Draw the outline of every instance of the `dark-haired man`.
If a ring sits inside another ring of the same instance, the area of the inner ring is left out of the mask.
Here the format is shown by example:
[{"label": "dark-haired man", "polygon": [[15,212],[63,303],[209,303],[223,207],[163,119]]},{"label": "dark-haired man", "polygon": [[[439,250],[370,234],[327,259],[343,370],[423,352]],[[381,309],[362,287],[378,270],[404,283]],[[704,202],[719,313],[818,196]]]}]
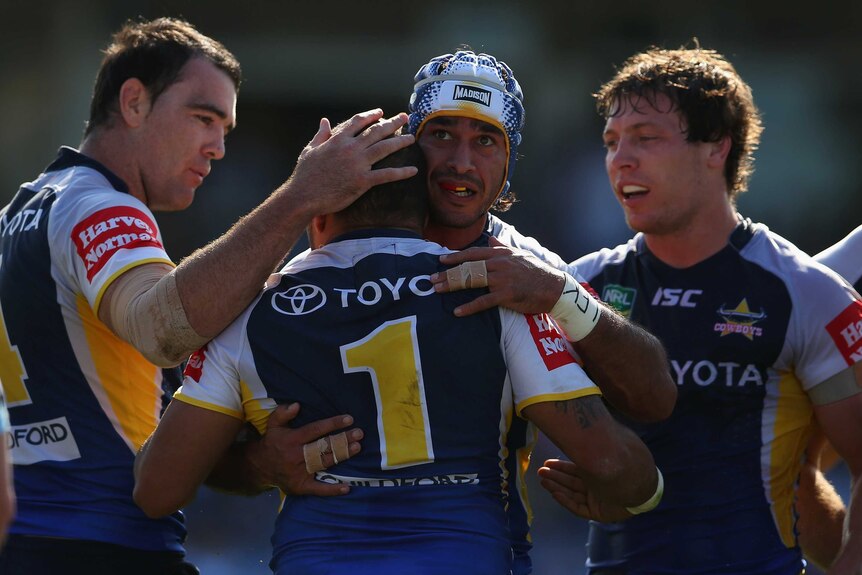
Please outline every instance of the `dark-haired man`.
[{"label": "dark-haired man", "polygon": [[[0,366],[11,417],[10,439],[18,498],[18,513],[0,561],[0,573],[38,575],[53,573],[183,573],[194,568],[183,563],[185,530],[180,514],[151,521],[131,500],[133,454],[155,427],[162,406],[160,366],[174,366],[223,329],[254,297],[267,276],[289,250],[312,216],[347,204],[372,185],[415,173],[410,167],[371,171],[372,163],[414,140],[410,135],[386,139],[407,120],[403,114],[384,121],[380,110],[362,113],[332,130],[326,119],[301,156],[291,178],[222,237],[176,266],[166,254],[152,211],[186,209],[215,161],[224,157],[225,136],[236,124],[235,107],[241,76],[239,63],[225,47],[181,20],[164,18],[127,24],[113,36],[98,73],[88,124],[79,150],[63,147],[55,161],[35,181],[24,184],[0,214],[0,307],[3,313]],[[323,423],[322,434],[343,425],[341,418]],[[335,493],[331,486],[318,485],[321,492]]]}]

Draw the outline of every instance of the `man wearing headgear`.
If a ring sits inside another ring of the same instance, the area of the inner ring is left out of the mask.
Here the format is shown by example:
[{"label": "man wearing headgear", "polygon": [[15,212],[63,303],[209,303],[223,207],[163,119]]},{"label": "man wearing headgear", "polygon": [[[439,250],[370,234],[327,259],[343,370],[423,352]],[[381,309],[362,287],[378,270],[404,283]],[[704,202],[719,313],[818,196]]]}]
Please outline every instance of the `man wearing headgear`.
[{"label": "man wearing headgear", "polygon": [[[539,281],[553,297],[529,309],[509,303],[512,308],[525,313],[549,312],[565,332],[607,400],[634,419],[654,421],[668,416],[673,406],[677,391],[669,377],[664,352],[656,339],[603,306],[590,295],[590,289],[573,266],[490,213],[490,209],[505,211],[515,202],[511,182],[525,118],[522,91],[509,66],[490,55],[464,50],[436,57],[418,71],[410,102],[408,130],[414,133],[428,160],[428,185],[432,213],[423,235],[453,250],[488,245],[492,236],[521,253],[536,254],[522,263],[541,271]],[[524,477],[536,436],[535,429],[522,419],[514,419],[508,434],[509,511],[516,573],[531,573],[528,506],[523,498],[526,492]],[[503,301],[497,292],[481,296],[455,310],[457,315],[472,313]],[[459,265],[439,278],[463,284],[462,275],[486,277],[484,260],[480,272]],[[515,292],[540,286],[512,286],[507,287]],[[512,249],[497,247],[493,252],[512,253]]]},{"label": "man wearing headgear", "polygon": [[[151,517],[172,512],[191,497],[201,479],[230,444],[246,420],[262,432],[277,403],[301,403],[298,423],[349,412],[365,433],[362,451],[345,461],[346,443],[321,440],[303,449],[307,470],[321,482],[351,486],[349,494],[336,498],[287,494],[276,522],[271,565],[276,574],[301,573],[352,575],[470,573],[476,575],[506,575],[513,569],[505,496],[505,437],[513,418],[527,417],[578,464],[603,505],[621,505],[646,511],[661,499],[661,478],[646,447],[627,429],[613,420],[600,398],[600,392],[576,362],[562,336],[544,314],[527,316],[499,307],[461,319],[450,311],[477,291],[442,294],[434,291],[428,276],[442,269],[438,257],[450,250],[420,238],[428,204],[425,176],[373,188],[344,211],[315,217],[308,231],[312,250],[288,264],[241,317],[193,357],[182,386],[151,439],[137,457],[135,500]],[[414,145],[385,160],[383,165],[421,165],[423,152]],[[447,362],[449,349],[458,349],[465,361]],[[334,459],[326,470],[323,457]]]},{"label": "man wearing headgear", "polygon": [[[509,181],[514,169],[524,121],[523,94],[509,66],[490,55],[465,49],[433,58],[416,73],[407,131],[414,133],[428,163],[426,180],[431,211],[423,236],[450,249],[487,245],[493,236],[516,248],[494,248],[508,253],[527,250],[540,255],[525,261],[531,269],[543,271],[542,286],[556,292],[543,309],[526,310],[511,306],[515,311],[541,314],[550,311],[585,362],[605,398],[637,420],[655,421],[669,415],[677,392],[669,377],[663,350],[658,340],[613,313],[602,311],[605,306],[592,297],[574,269],[536,242],[487,212],[493,208],[504,212],[515,201]],[[499,495],[506,499],[511,549],[514,554],[513,573],[531,573],[528,507],[522,497],[525,493],[524,477],[537,433],[526,419],[514,414],[505,424],[505,469]],[[483,261],[480,266],[458,266],[431,278],[447,277],[461,287],[480,288],[488,284]],[[476,300],[464,299],[452,310],[457,317],[494,307],[499,296],[482,292],[470,292],[482,294]],[[270,477],[289,475],[285,469],[277,470],[281,460],[273,441],[268,456],[258,460],[271,468],[263,471]],[[634,512],[650,510],[661,497],[661,481],[651,482],[654,492]],[[288,492],[291,485],[280,479],[279,486]],[[552,262],[544,265],[539,258]]]}]

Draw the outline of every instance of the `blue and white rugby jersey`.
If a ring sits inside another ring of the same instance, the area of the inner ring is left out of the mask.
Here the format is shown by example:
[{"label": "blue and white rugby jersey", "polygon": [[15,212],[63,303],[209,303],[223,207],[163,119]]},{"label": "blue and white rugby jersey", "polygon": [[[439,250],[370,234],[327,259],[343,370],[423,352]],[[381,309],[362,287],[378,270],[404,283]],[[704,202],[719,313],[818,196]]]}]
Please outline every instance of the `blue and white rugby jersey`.
[{"label": "blue and white rugby jersey", "polygon": [[132,500],[134,455],[154,428],[162,406],[162,371],[145,360],[134,348],[114,336],[96,316],[100,300],[111,281],[132,267],[151,262],[172,263],[163,248],[159,230],[148,207],[127,193],[126,185],[102,165],[68,148],[62,148],[57,159],[34,181],[23,185],[10,203],[0,213],[0,373],[11,418],[9,441],[13,461],[18,510],[10,533],[100,541],[148,550],[181,550],[185,532],[180,514],[159,520],[148,519]]},{"label": "blue and white rugby jersey", "polygon": [[814,259],[834,270],[851,283],[858,292],[862,292],[862,226],[859,226],[837,243],[814,256]]},{"label": "blue and white rugby jersey", "polygon": [[319,480],[347,482],[354,486],[349,495],[335,498],[287,497],[277,521],[272,565],[276,573],[508,573],[513,564],[506,509],[508,481],[506,440],[514,420],[525,406],[539,402],[569,399],[599,392],[572,357],[568,344],[545,315],[526,316],[498,308],[464,318],[454,317],[453,308],[476,297],[476,290],[437,295],[428,276],[442,269],[438,257],[449,251],[401,230],[364,230],[350,234],[289,264],[242,316],[190,360],[184,383],[174,398],[252,422],[261,432],[275,403],[299,401],[302,407],[295,426],[348,412],[365,432],[361,453],[317,475]]},{"label": "blue and white rugby jersey", "polygon": [[658,508],[620,524],[591,524],[588,567],[629,573],[712,573],[798,575],[804,566],[796,536],[793,497],[802,457],[814,415],[807,391],[862,358],[862,301],[838,276],[760,224],[741,219],[727,246],[713,257],[683,270],[665,265],[649,251],[640,233],[626,244],[587,255],[574,263],[605,301],[658,337],[665,344],[680,396],[669,420],[649,425],[627,422],[649,446],[665,479],[665,494]]}]

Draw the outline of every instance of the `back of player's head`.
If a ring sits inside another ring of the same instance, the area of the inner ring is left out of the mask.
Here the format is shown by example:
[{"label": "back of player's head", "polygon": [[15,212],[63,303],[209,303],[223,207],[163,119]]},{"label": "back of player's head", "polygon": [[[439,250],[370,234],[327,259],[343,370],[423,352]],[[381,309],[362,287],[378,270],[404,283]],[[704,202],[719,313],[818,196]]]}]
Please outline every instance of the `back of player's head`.
[{"label": "back of player's head", "polygon": [[[725,178],[731,198],[746,190],[748,182],[754,168],[754,152],[758,145],[763,130],[759,112],[755,106],[751,89],[725,57],[713,50],[701,48],[695,39],[695,47],[670,50],[653,47],[628,59],[609,82],[605,83],[595,95],[599,114],[606,119],[625,113],[630,107],[635,110],[647,105],[656,110],[679,113],[689,142],[716,142],[728,135],[731,139],[731,147],[725,166]],[[672,106],[670,110],[659,110],[657,99],[658,94],[666,95]]]},{"label": "back of player's head", "polygon": [[154,103],[162,92],[179,79],[181,71],[188,61],[194,57],[204,57],[228,75],[238,90],[241,80],[241,68],[235,57],[219,42],[201,33],[190,23],[174,18],[160,18],[152,21],[128,22],[113,35],[97,74],[90,110],[90,116],[85,132],[85,136],[98,127],[109,123],[113,113],[118,112],[118,100],[120,88],[127,79],[138,78],[148,90],[151,99]]},{"label": "back of player's head", "polygon": [[410,166],[416,166],[418,170],[417,174],[409,178],[375,186],[361,196],[352,204],[337,214],[352,227],[394,227],[421,230],[424,226],[428,211],[428,201],[425,156],[416,143],[393,153],[374,164],[373,169]]},{"label": "back of player's head", "polygon": [[452,54],[437,56],[419,69],[414,78],[414,91],[410,98],[408,131],[418,137],[429,120],[438,116],[457,116],[478,119],[489,123],[500,129],[504,133],[507,149],[507,161],[505,177],[494,208],[503,211],[514,202],[514,196],[509,189],[525,118],[522,91],[510,68],[503,62],[490,55],[464,49]]}]

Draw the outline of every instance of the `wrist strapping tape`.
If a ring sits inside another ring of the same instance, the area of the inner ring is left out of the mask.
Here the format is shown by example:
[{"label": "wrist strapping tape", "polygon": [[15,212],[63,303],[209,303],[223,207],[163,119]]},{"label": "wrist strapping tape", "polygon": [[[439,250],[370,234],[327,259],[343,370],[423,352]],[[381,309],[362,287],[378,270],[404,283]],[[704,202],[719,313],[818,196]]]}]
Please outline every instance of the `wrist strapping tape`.
[{"label": "wrist strapping tape", "polygon": [[664,485],[663,477],[660,469],[656,467],[658,479],[656,490],[652,496],[645,502],[635,507],[626,507],[626,510],[633,515],[635,515],[647,512],[657,507],[661,500],[663,495]]},{"label": "wrist strapping tape", "polygon": [[554,319],[569,341],[576,342],[587,336],[593,329],[598,322],[601,315],[601,305],[567,272],[565,285],[559,299],[550,312],[550,316]]}]

